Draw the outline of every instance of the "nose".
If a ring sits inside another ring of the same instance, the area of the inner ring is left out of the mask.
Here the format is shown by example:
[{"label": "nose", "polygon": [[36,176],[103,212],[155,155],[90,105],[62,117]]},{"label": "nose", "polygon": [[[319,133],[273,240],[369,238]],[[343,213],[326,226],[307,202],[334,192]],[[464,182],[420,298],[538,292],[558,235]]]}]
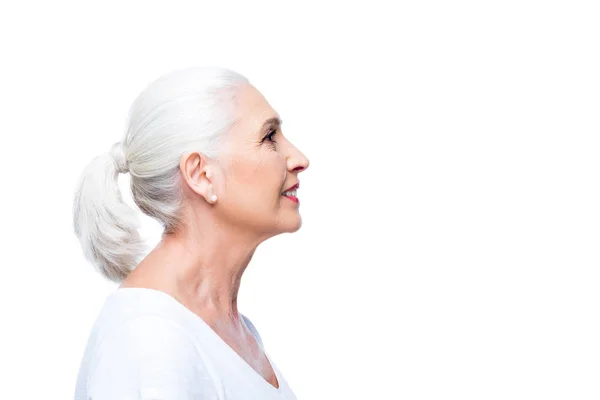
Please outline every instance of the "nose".
[{"label": "nose", "polygon": [[287,166],[289,171],[294,172],[301,172],[307,169],[310,163],[307,157],[294,146],[290,144],[290,150],[289,154],[287,158]]}]

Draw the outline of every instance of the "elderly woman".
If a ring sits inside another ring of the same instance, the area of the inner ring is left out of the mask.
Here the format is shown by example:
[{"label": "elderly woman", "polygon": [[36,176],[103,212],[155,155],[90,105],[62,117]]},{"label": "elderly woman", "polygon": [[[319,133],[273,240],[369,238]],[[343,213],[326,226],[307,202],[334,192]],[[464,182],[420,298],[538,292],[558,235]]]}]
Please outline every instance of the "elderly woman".
[{"label": "elderly woman", "polygon": [[[166,399],[296,399],[281,372],[266,352],[258,333],[249,319],[238,311],[237,297],[242,275],[260,243],[277,234],[296,231],[302,226],[296,190],[299,186],[298,174],[309,166],[309,160],[282,134],[280,117],[250,82],[235,71],[214,67],[193,67],[172,72],[156,80],[131,105],[125,137],[105,154],[95,158],[85,170],[77,187],[74,203],[74,227],[87,259],[108,279],[121,284],[107,298],[92,329],[79,371],[75,393],[75,400]],[[137,213],[123,201],[117,183],[118,173],[130,173],[132,198],[141,211],[159,221],[165,227],[159,244],[147,254],[138,232],[139,222]]]}]

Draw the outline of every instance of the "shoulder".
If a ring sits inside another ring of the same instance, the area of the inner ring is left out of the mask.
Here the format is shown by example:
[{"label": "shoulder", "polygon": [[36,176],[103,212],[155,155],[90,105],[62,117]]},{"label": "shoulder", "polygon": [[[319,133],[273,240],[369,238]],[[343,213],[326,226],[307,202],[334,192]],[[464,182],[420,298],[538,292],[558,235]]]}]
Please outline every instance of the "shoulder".
[{"label": "shoulder", "polygon": [[161,316],[153,315],[141,315],[122,322],[119,326],[113,327],[105,333],[99,349],[103,357],[112,357],[132,363],[153,362],[171,363],[176,366],[194,363],[199,356],[198,352],[190,334],[181,326],[175,322]]},{"label": "shoulder", "polygon": [[[189,394],[200,389],[209,388],[211,384],[206,367],[189,333],[176,323],[160,316],[139,316],[126,321],[106,332],[99,346],[97,359],[88,381],[88,393],[95,399],[121,398],[120,396],[137,396],[142,391],[159,392],[171,396],[176,394],[187,400]],[[201,380],[206,380],[205,385],[197,385]]]},{"label": "shoulder", "polygon": [[152,350],[165,356],[172,353],[163,350],[177,350],[184,349],[188,350],[195,347],[190,334],[185,328],[175,321],[164,317],[160,315],[136,315],[134,317],[124,320],[117,326],[113,326],[105,332],[102,346],[120,348],[126,346],[128,351],[132,352],[138,350],[149,350],[144,347],[158,342],[164,344],[160,348]]}]

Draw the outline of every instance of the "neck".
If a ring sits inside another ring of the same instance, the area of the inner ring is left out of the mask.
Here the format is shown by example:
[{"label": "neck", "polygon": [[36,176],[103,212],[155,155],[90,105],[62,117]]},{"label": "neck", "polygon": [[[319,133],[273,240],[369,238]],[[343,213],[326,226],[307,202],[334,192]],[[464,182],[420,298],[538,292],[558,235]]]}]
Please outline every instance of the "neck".
[{"label": "neck", "polygon": [[197,236],[183,233],[164,235],[157,249],[166,256],[161,259],[168,260],[169,274],[177,291],[195,309],[201,310],[217,320],[237,322],[239,318],[237,303],[238,294],[242,276],[252,257],[256,248],[257,244],[253,241],[231,232],[221,232],[214,230],[208,235]]},{"label": "neck", "polygon": [[128,283],[136,282],[168,292],[193,311],[202,315],[204,319],[217,327],[221,325],[239,327],[241,323],[237,305],[237,299],[242,276],[261,240],[235,230],[213,225],[209,234],[202,234],[200,230],[183,230],[177,233],[163,234],[161,241],[150,253],[132,272]]}]

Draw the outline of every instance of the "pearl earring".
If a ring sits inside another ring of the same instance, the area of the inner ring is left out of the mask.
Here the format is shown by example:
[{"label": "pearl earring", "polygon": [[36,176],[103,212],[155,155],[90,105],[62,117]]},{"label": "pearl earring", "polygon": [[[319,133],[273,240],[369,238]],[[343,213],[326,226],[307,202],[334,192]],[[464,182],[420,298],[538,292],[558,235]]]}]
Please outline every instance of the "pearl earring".
[{"label": "pearl earring", "polygon": [[[216,202],[217,198],[217,196],[218,195],[214,194],[210,197],[210,201],[212,202]],[[208,179],[210,179],[212,175],[213,174],[209,171],[206,171],[205,174]]]}]

